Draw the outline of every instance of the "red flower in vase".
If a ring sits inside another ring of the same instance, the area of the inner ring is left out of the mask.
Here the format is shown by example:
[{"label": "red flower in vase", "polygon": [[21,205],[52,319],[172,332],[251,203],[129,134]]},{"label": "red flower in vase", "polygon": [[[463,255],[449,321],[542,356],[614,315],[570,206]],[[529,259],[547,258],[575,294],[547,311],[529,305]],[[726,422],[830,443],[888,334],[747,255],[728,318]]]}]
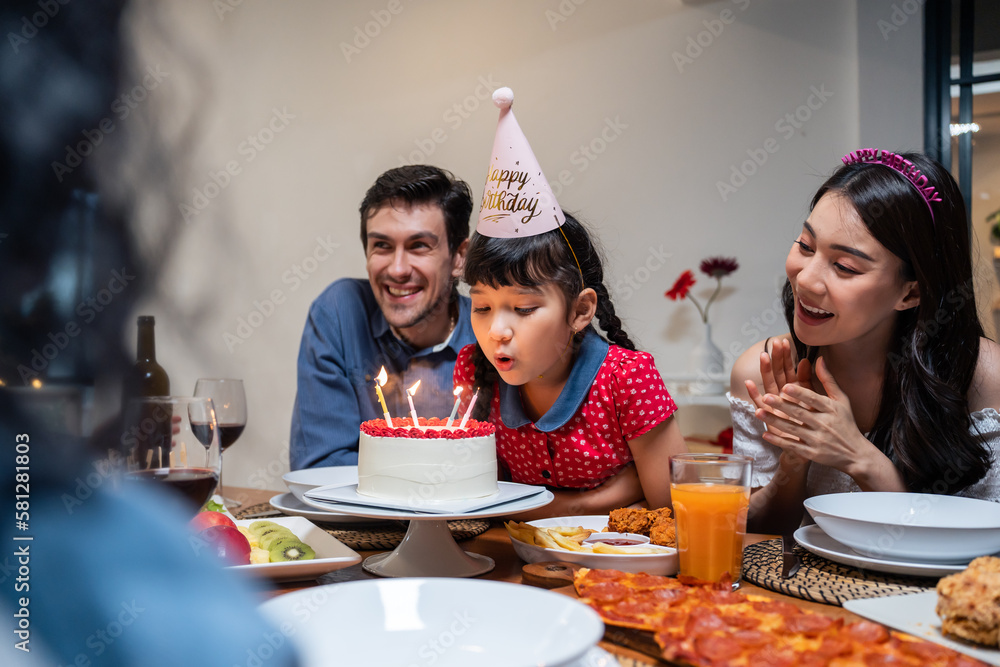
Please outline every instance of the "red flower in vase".
[{"label": "red flower in vase", "polygon": [[739,265],[735,258],[717,257],[703,259],[699,267],[704,274],[716,280],[716,288],[703,306],[690,290],[696,283],[692,270],[685,270],[677,279],[671,288],[664,295],[672,300],[687,298],[695,305],[704,323],[708,324],[708,310],[720,293],[722,286],[722,279],[737,270]]},{"label": "red flower in vase", "polygon": [[691,270],[686,270],[678,277],[673,286],[664,295],[672,300],[682,299],[687,297],[689,290],[697,283]]},{"label": "red flower in vase", "polygon": [[734,272],[739,268],[739,264],[735,258],[719,257],[712,257],[702,260],[700,267],[701,272],[710,277],[719,279],[729,275]]}]

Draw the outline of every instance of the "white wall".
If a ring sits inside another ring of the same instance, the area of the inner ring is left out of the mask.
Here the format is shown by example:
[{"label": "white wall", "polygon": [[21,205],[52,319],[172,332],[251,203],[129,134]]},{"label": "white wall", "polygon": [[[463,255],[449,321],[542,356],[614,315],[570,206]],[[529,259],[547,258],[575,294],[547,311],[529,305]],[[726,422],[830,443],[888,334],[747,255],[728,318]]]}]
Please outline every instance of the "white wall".
[{"label": "white wall", "polygon": [[898,2],[857,2],[857,16],[859,75],[859,117],[860,145],[883,147],[896,151],[923,150],[923,115],[924,104],[922,80],[923,64],[923,22],[920,13],[907,14]]},{"label": "white wall", "polygon": [[[861,87],[920,91],[920,20],[907,22],[883,48],[863,48],[866,41],[883,38],[869,23],[891,15],[891,3],[846,1],[740,0],[683,5],[675,0],[619,2],[568,0],[494,2],[243,2],[220,17],[210,2],[171,2],[155,23],[141,14],[136,21],[141,60],[170,72],[146,104],[167,109],[171,132],[186,129],[184,204],[231,160],[240,171],[180,232],[156,295],[138,309],[158,315],[158,356],[170,374],[175,394],[190,390],[199,375],[240,376],[246,381],[251,412],[248,430],[226,457],[226,482],[281,488],[280,475],[286,468],[289,417],[295,390],[295,359],[309,302],[334,278],[364,275],[356,208],[367,186],[385,169],[407,161],[425,161],[453,170],[480,196],[498,113],[487,97],[498,84],[514,88],[516,114],[563,207],[581,214],[603,241],[616,305],[639,346],[652,352],[662,373],[686,371],[688,352],[702,334],[694,307],[662,296],[679,274],[710,255],[734,255],[742,265],[711,312],[716,342],[731,354],[783,328],[773,302],[783,277],[783,260],[816,186],[862,138],[883,146],[920,147],[920,105],[894,109],[889,124]],[[287,111],[286,125],[251,162],[239,145],[269,125],[275,109]],[[236,345],[237,324],[274,295],[282,300]],[[311,261],[320,237],[340,245],[324,261]],[[347,58],[342,47],[367,28],[373,35]],[[157,217],[151,213],[139,221],[147,240],[156,238]],[[863,131],[865,127],[894,129],[889,144]],[[296,265],[312,271],[305,280],[292,278]],[[720,195],[720,183],[730,182],[736,190]],[[174,220],[180,217],[176,196],[170,203]],[[710,286],[704,279],[695,292],[706,296]],[[149,240],[154,257],[164,246]]]}]

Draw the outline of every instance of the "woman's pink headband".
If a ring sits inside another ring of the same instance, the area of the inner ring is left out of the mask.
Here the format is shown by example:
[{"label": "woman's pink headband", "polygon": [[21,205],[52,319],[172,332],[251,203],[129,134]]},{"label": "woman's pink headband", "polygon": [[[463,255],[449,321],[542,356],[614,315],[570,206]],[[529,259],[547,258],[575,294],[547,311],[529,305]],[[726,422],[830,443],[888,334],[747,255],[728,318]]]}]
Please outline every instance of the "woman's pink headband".
[{"label": "woman's pink headband", "polygon": [[934,222],[934,215],[931,202],[943,202],[934,186],[930,185],[928,180],[913,163],[897,154],[879,149],[867,148],[858,150],[848,154],[842,158],[842,162],[846,165],[858,163],[867,163],[880,164],[888,167],[903,175],[908,181],[922,196]]}]

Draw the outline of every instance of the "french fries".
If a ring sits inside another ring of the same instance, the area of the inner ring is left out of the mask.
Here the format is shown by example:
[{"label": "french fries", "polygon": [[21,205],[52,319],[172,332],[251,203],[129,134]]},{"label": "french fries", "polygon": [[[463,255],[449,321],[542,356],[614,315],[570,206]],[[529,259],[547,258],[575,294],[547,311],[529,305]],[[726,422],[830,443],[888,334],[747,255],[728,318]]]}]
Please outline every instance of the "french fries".
[{"label": "french fries", "polygon": [[530,525],[526,522],[519,522],[509,521],[504,524],[510,536],[518,541],[535,546],[560,550],[601,554],[646,554],[663,553],[663,548],[631,547],[620,547],[599,542],[594,544],[583,544],[583,541],[598,531],[577,527],[560,526],[543,528]]},{"label": "french fries", "polygon": [[599,542],[592,545],[592,553],[609,554],[648,554],[663,553],[665,548],[647,547],[629,547],[625,548]]}]

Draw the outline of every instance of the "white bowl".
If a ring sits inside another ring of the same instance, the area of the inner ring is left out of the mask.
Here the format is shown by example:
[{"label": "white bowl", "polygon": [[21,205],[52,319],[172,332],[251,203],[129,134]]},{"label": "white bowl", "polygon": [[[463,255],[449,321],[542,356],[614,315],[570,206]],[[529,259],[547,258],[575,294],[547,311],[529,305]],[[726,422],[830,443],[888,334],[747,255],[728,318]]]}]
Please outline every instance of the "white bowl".
[{"label": "white bowl", "polygon": [[832,538],[868,557],[924,562],[958,563],[1000,551],[1000,504],[977,499],[929,494],[880,492],[858,492],[822,495],[807,499],[804,505],[819,527]]},{"label": "white bowl", "polygon": [[596,612],[579,601],[550,591],[518,584],[472,579],[436,578],[393,578],[349,582],[309,588],[278,596],[260,605],[261,612],[283,633],[279,640],[290,639],[299,651],[302,667],[324,667],[334,665],[432,665],[436,667],[551,666],[572,664],[600,641],[605,627]]},{"label": "white bowl", "polygon": [[[652,547],[662,549],[662,553],[646,554],[605,554],[548,548],[527,544],[511,536],[511,542],[516,554],[527,563],[554,561],[564,561],[595,569],[616,569],[624,572],[663,575],[675,575],[680,567],[676,549],[665,547]],[[576,526],[599,531],[603,530],[607,525],[608,515],[583,515],[542,519],[528,522],[531,525],[539,527]]]},{"label": "white bowl", "polygon": [[295,497],[304,502],[303,494],[309,490],[323,486],[358,484],[358,478],[357,465],[353,466],[339,466],[303,469],[286,473],[282,478],[288,488]]}]

